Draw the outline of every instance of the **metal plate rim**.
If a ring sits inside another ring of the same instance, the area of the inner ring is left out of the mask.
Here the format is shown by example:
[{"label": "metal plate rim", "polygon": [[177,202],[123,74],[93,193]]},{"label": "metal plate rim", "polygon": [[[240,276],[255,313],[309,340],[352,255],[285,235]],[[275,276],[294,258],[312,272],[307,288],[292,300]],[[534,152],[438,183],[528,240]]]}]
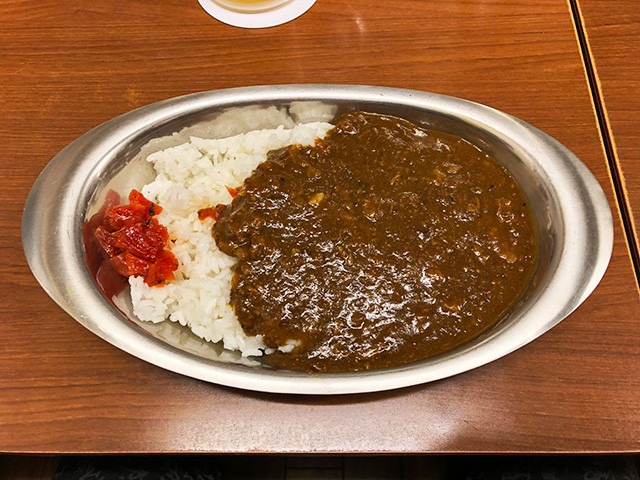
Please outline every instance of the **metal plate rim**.
[{"label": "metal plate rim", "polygon": [[[49,163],[32,188],[24,208],[22,223],[23,245],[28,262],[36,278],[51,297],[78,322],[105,340],[135,356],[165,369],[217,384],[263,392],[309,394],[342,394],[372,392],[400,388],[441,379],[487,364],[530,342],[560,322],[590,294],[605,273],[613,247],[613,220],[607,198],[594,176],[576,156],[553,138],[521,120],[489,107],[465,100],[433,93],[375,86],[305,84],[243,87],[192,94],[158,102],[124,114],[100,125],[72,142]],[[297,372],[255,371],[249,368],[213,362],[182,352],[151,337],[131,324],[124,323],[104,297],[97,298],[88,272],[79,272],[85,259],[76,256],[66,263],[52,261],[47,249],[66,248],[78,241],[78,227],[82,222],[82,206],[77,203],[87,175],[95,165],[95,159],[104,159],[140,132],[194,111],[224,106],[287,100],[353,101],[392,104],[413,108],[432,109],[491,130],[525,151],[543,156],[541,166],[550,178],[553,188],[564,193],[560,201],[567,213],[566,226],[574,237],[564,248],[559,267],[561,274],[553,286],[558,291],[584,258],[583,243],[595,253],[584,278],[572,280],[573,289],[561,305],[537,305],[538,311],[532,313],[547,315],[546,321],[537,323],[526,317],[522,328],[508,331],[503,335],[499,346],[481,344],[459,355],[455,353],[423,367],[415,364],[388,370],[335,375],[308,375]],[[79,274],[79,280],[61,286],[53,274],[58,268]],[[42,222],[36,221],[51,201],[60,201],[60,213]],[[83,302],[71,302],[69,289],[89,295]],[[65,167],[69,176],[61,182],[58,177]],[[53,232],[53,241],[44,241],[46,231]],[[586,221],[596,231],[585,231]]]}]

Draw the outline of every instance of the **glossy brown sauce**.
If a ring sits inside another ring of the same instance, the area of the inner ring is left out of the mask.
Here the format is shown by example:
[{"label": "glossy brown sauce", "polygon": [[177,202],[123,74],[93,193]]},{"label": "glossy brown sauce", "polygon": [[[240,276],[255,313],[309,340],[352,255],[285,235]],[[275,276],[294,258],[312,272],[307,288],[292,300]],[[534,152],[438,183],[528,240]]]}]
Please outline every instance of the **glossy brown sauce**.
[{"label": "glossy brown sauce", "polygon": [[421,129],[403,119],[357,112],[341,116],[332,130],[313,147],[292,146],[269,152],[268,157],[245,182],[241,193],[223,213],[213,228],[218,248],[238,258],[232,282],[231,303],[247,335],[262,335],[267,346],[275,348],[293,340],[297,345],[292,352],[268,355],[267,362],[295,370],[334,372],[367,370],[405,364],[444,352],[476,336],[496,322],[522,294],[534,270],[537,244],[531,211],[519,186],[499,163],[459,137]]}]

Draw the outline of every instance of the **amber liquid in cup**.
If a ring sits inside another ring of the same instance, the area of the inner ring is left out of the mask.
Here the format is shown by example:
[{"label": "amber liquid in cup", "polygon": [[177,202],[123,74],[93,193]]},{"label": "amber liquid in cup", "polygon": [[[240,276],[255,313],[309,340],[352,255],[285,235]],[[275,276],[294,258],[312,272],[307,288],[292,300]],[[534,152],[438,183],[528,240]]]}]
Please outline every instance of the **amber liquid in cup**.
[{"label": "amber liquid in cup", "polygon": [[271,10],[286,3],[291,0],[215,0],[213,1],[226,9],[245,13],[253,13]]}]

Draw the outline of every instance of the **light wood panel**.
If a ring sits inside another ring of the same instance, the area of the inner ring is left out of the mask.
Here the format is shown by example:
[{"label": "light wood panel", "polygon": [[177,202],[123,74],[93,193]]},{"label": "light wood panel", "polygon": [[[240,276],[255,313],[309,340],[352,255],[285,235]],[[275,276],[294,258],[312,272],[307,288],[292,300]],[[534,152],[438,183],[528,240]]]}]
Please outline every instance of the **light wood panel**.
[{"label": "light wood panel", "polygon": [[[2,320],[0,330],[0,452],[92,453],[143,452],[268,452],[335,453],[380,452],[601,452],[640,451],[640,302],[614,198],[569,7],[564,1],[401,0],[394,2],[319,0],[310,11],[290,24],[263,30],[243,30],[221,24],[209,17],[194,0],[68,1],[6,0],[0,3],[0,136],[3,140],[0,224],[0,287]],[[492,364],[450,379],[391,392],[340,397],[306,397],[250,393],[200,382],[148,365],[93,336],[57,307],[31,276],[20,247],[20,216],[28,191],[42,168],[60,149],[87,130],[116,115],[154,101],[196,91],[246,85],[309,82],[367,84],[412,88],[466,98],[498,108],[533,124],[563,142],[583,160],[600,181],[614,207],[615,245],[610,268],[598,288],[574,314],[535,342]]]}]

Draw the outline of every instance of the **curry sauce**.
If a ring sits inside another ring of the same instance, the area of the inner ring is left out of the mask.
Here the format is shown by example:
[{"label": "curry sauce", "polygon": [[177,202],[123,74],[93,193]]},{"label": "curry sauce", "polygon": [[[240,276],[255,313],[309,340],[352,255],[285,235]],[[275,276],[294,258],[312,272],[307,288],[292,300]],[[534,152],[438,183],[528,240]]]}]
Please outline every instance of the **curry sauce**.
[{"label": "curry sauce", "polygon": [[537,248],[533,217],[519,185],[497,161],[460,137],[420,128],[403,119],[354,111],[337,119],[334,128],[314,146],[295,145],[269,152],[268,157],[245,181],[240,193],[222,213],[214,227],[214,237],[221,251],[238,258],[232,281],[231,302],[246,335],[262,335],[267,346],[276,348],[288,345],[291,352],[270,354],[266,361],[281,367],[306,371],[335,372],[369,370],[405,364],[447,351],[473,338],[497,322],[518,299],[533,275]]}]

